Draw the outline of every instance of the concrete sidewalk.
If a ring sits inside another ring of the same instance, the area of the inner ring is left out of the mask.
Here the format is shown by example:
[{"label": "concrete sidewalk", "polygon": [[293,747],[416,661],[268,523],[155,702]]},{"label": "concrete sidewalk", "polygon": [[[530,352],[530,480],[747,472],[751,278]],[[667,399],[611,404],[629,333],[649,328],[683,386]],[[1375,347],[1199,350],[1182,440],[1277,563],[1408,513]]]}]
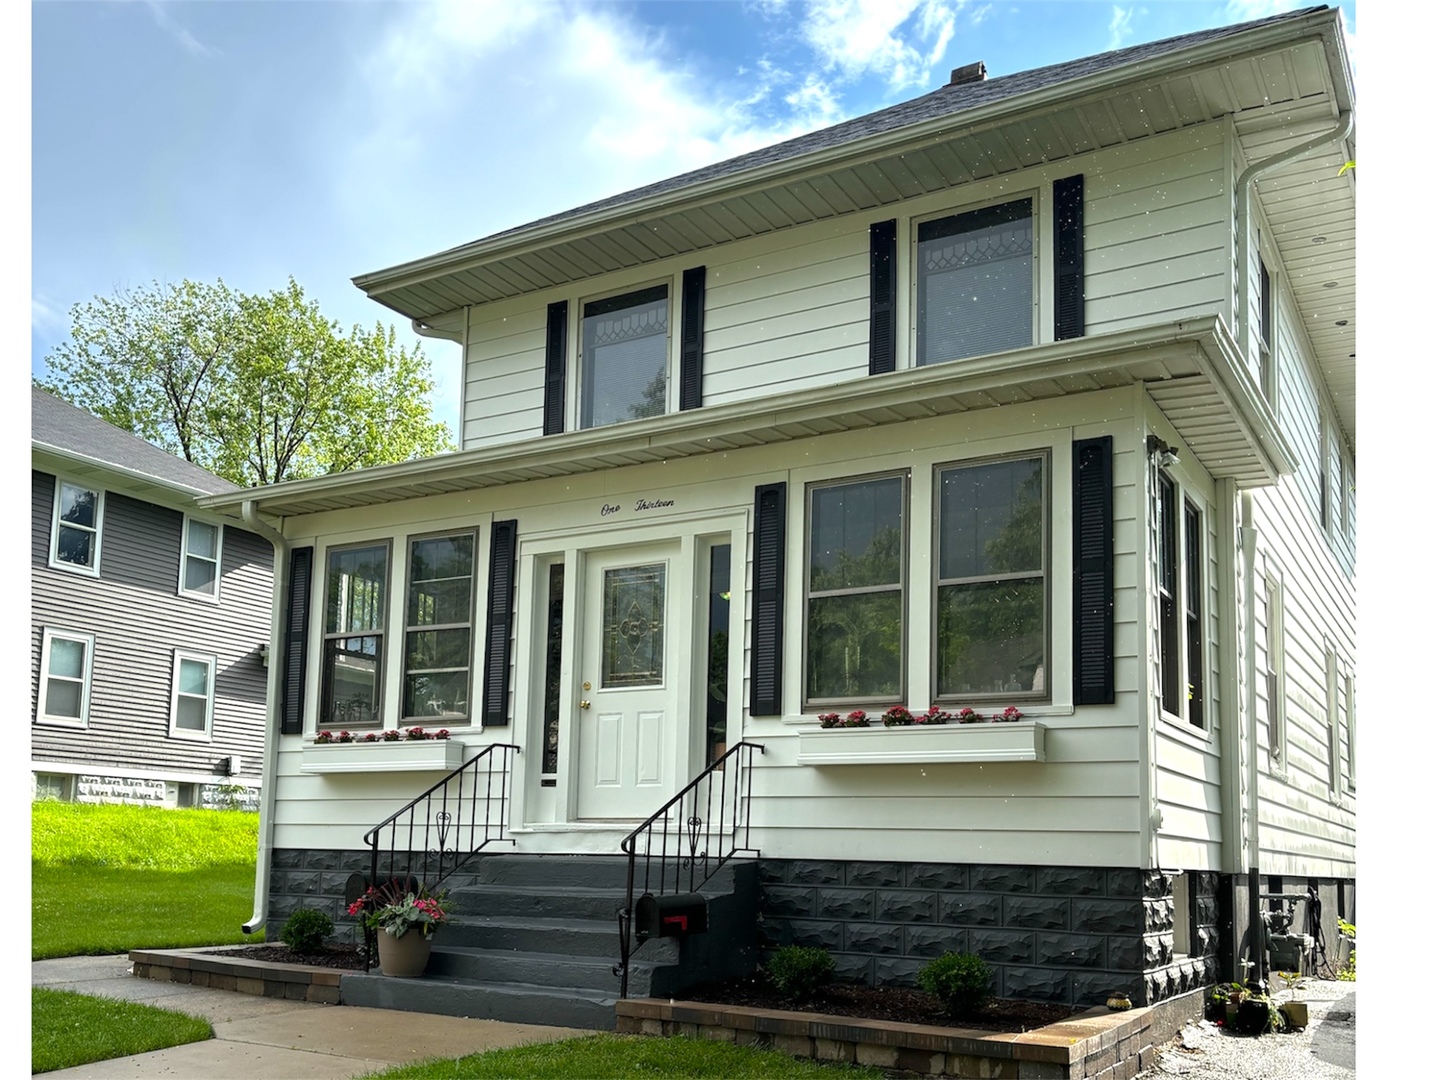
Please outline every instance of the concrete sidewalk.
[{"label": "concrete sidewalk", "polygon": [[55,1080],[166,1077],[201,1080],[344,1080],[396,1065],[432,1057],[455,1057],[486,1050],[591,1034],[586,1031],[389,1010],[316,1004],[132,977],[129,957],[121,955],[105,957],[74,957],[32,962],[32,985],[132,1001],[187,1013],[209,1020],[216,1038],[176,1047],[43,1074]]}]

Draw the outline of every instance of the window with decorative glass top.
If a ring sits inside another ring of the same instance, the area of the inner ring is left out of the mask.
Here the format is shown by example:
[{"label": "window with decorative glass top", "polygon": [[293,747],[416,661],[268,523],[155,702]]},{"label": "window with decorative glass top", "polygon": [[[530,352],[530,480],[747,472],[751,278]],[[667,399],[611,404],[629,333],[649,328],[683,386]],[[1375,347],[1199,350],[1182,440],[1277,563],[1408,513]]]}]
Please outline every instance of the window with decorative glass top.
[{"label": "window with decorative glass top", "polygon": [[469,716],[475,537],[474,533],[417,538],[410,541],[402,713],[405,718],[461,720]]},{"label": "window with decorative glass top", "polygon": [[1047,460],[1045,454],[939,468],[937,472],[936,693],[941,700],[1032,699],[1048,697],[1047,567],[1048,563]]},{"label": "window with decorative glass top", "polygon": [[902,474],[812,486],[808,490],[806,641],[805,695],[808,703],[893,700],[901,691],[904,660],[904,600],[907,478]]},{"label": "window with decorative glass top", "polygon": [[606,569],[604,582],[603,649],[601,684],[603,688],[661,686],[664,679],[665,581],[666,567],[662,564]]},{"label": "window with decorative glass top", "polygon": [[669,287],[661,285],[583,305],[580,428],[591,428],[625,421],[662,415],[666,412],[669,339],[668,335]]},{"label": "window with decorative glass top", "polygon": [[917,233],[917,366],[1030,346],[1034,341],[1034,238],[1032,201],[1023,199],[920,223]]}]

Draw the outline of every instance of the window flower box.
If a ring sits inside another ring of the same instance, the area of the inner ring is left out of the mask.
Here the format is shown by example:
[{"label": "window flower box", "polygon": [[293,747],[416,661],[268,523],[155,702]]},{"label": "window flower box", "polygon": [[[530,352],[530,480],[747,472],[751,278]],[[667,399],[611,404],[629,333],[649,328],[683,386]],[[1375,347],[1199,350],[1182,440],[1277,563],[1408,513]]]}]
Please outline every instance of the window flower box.
[{"label": "window flower box", "polygon": [[447,772],[459,767],[466,759],[465,743],[453,738],[439,739],[307,744],[302,748],[300,769],[302,773],[355,773],[401,771],[432,771]]},{"label": "window flower box", "polygon": [[800,732],[797,763],[804,766],[973,762],[1045,761],[1045,725],[1034,720],[961,724],[931,724],[845,730],[818,729]]}]

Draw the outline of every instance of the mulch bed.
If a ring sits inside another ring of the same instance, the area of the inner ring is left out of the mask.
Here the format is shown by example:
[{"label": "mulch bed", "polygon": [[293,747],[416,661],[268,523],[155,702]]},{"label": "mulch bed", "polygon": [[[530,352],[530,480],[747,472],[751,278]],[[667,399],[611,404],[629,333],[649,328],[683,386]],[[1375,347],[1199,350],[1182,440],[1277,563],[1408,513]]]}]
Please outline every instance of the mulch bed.
[{"label": "mulch bed", "polygon": [[875,987],[853,983],[833,983],[810,996],[791,1000],[779,994],[762,974],[707,983],[687,989],[682,996],[689,1001],[826,1014],[885,1021],[1011,1033],[1028,1031],[1067,1019],[1078,1010],[1059,1004],[993,999],[983,1010],[957,1017],[950,1016],[938,999],[923,991],[898,987]]},{"label": "mulch bed", "polygon": [[342,944],[327,945],[320,953],[298,953],[283,944],[267,944],[224,949],[225,955],[272,963],[302,964],[337,969],[363,971],[365,967],[364,949],[356,945]]}]

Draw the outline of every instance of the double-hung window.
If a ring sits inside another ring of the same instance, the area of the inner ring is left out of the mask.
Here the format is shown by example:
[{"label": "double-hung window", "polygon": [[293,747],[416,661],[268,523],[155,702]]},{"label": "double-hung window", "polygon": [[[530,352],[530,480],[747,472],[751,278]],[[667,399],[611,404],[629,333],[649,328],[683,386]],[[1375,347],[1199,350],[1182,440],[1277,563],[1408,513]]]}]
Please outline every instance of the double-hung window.
[{"label": "double-hung window", "polygon": [[389,544],[378,544],[332,549],[327,554],[321,712],[321,725],[345,727],[379,723],[381,712],[381,684]]},{"label": "double-hung window", "polygon": [[98,575],[103,507],[103,491],[84,487],[57,478],[53,522],[51,565]]},{"label": "double-hung window", "polygon": [[186,517],[185,521],[181,565],[181,591],[187,594],[215,599],[219,596],[221,540],[221,526]]},{"label": "double-hung window", "polygon": [[433,718],[462,719],[469,715],[475,554],[475,533],[414,538],[410,541],[402,715],[407,718],[429,719]]},{"label": "double-hung window", "polygon": [[1205,683],[1204,674],[1204,640],[1202,618],[1203,545],[1201,512],[1187,499],[1184,505],[1185,588],[1185,622],[1187,657],[1187,712],[1190,723],[1197,728],[1204,728]]},{"label": "double-hung window", "polygon": [[84,726],[88,723],[88,708],[90,696],[94,638],[91,634],[45,629],[42,636],[41,679],[36,718],[43,721]]},{"label": "double-hung window", "polygon": [[1205,727],[1205,641],[1203,617],[1204,580],[1204,537],[1203,514],[1190,500],[1181,498],[1175,481],[1163,472],[1159,474],[1158,497],[1159,564],[1158,569],[1161,710],[1172,716],[1185,718],[1196,728]]},{"label": "double-hung window", "polygon": [[669,288],[664,284],[618,296],[589,302],[583,306],[582,334],[580,428],[591,428],[625,421],[663,415],[667,410],[667,378],[669,347]]},{"label": "double-hung window", "polygon": [[1158,580],[1159,592],[1161,705],[1164,712],[1179,716],[1181,670],[1179,613],[1180,591],[1176,501],[1177,489],[1172,479],[1162,473],[1159,478],[1159,530],[1160,560]]},{"label": "double-hung window", "polygon": [[171,733],[182,736],[208,738],[211,732],[214,700],[215,657],[177,650],[175,654],[172,684],[171,719]]},{"label": "double-hung window", "polygon": [[893,703],[902,688],[904,671],[907,476],[896,474],[836,483],[818,484],[808,488],[806,639],[806,698],[809,703],[885,701]]},{"label": "double-hung window", "polygon": [[935,639],[937,697],[943,700],[1035,699],[1049,696],[1047,652],[1047,459],[1044,454],[940,467],[937,472]]},{"label": "double-hung window", "polygon": [[917,236],[917,365],[924,365],[1028,346],[1035,342],[1035,271],[1033,203],[1027,198],[920,223]]},{"label": "double-hung window", "polygon": [[1275,304],[1270,271],[1262,258],[1259,267],[1259,328],[1260,386],[1262,394],[1273,403],[1274,398],[1273,381],[1274,377],[1273,334]]}]

